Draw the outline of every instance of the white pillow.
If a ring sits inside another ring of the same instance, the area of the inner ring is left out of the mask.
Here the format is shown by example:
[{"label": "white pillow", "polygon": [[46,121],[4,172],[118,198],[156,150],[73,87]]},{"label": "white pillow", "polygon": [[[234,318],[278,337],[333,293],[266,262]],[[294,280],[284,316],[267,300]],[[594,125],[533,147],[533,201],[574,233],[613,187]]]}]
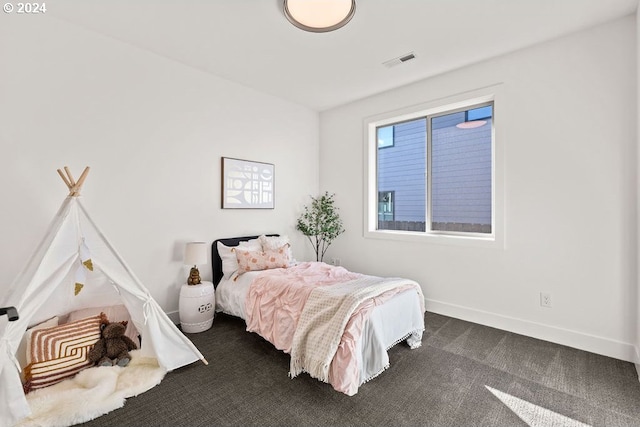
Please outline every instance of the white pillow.
[{"label": "white pillow", "polygon": [[261,235],[258,239],[261,245],[263,251],[275,251],[285,245],[288,245],[288,249],[287,253],[289,260],[289,265],[295,264],[289,238],[285,235],[279,236],[271,236]]},{"label": "white pillow", "polygon": [[235,251],[236,247],[249,251],[262,250],[262,246],[258,239],[252,239],[250,240],[240,242],[238,246],[234,247],[230,247],[225,245],[220,242],[217,242],[218,253],[222,261],[222,269],[224,279],[228,279],[239,269]]},{"label": "white pillow", "polygon": [[276,250],[280,248],[285,245],[290,243],[288,236],[271,236],[261,235],[258,239],[261,245],[263,251],[271,250]]}]

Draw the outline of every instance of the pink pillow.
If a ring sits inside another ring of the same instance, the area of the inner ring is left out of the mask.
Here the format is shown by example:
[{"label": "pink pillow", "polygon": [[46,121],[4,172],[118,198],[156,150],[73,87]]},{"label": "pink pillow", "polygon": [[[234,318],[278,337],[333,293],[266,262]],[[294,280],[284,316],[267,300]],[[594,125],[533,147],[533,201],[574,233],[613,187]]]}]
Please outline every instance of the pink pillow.
[{"label": "pink pillow", "polygon": [[242,274],[249,271],[257,271],[278,268],[285,268],[289,265],[288,244],[275,250],[257,251],[247,251],[238,249],[235,251],[239,267],[238,274]]}]

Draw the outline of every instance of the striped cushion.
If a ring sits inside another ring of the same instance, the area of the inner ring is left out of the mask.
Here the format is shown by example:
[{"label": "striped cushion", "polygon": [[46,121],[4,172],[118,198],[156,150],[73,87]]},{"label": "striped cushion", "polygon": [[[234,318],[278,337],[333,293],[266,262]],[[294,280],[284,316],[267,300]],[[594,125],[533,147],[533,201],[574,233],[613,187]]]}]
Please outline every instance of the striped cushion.
[{"label": "striped cushion", "polygon": [[81,370],[92,365],[86,358],[89,351],[101,336],[101,324],[108,322],[105,314],[101,314],[54,327],[37,330],[32,333],[30,353],[32,363],[25,368],[25,392],[51,385],[73,376]]}]

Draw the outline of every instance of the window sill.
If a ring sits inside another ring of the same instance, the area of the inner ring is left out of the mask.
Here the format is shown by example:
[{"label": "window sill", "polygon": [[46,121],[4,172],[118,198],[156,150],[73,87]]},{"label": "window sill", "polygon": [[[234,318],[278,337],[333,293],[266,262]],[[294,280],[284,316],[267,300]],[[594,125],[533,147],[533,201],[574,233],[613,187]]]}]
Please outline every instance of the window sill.
[{"label": "window sill", "polygon": [[421,233],[392,230],[370,230],[364,232],[364,237],[375,239],[425,243],[426,244],[439,244],[453,246],[474,247],[498,249],[504,249],[503,239],[494,234],[485,236],[477,234],[467,234],[463,235],[438,232],[425,232]]}]

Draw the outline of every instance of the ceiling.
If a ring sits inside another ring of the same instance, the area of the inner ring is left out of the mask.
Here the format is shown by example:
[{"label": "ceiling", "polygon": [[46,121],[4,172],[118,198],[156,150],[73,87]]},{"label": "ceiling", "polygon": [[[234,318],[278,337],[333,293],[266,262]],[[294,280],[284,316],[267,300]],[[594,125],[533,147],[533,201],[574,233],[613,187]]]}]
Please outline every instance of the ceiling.
[{"label": "ceiling", "polygon": [[[47,10],[46,14],[234,82],[292,101],[318,111],[324,110],[460,67],[634,13],[639,0],[358,0],[355,16],[347,26],[331,33],[309,33],[296,28],[285,19],[281,0],[56,0]],[[412,51],[417,58],[397,66],[387,67],[382,62],[402,56]]]}]

